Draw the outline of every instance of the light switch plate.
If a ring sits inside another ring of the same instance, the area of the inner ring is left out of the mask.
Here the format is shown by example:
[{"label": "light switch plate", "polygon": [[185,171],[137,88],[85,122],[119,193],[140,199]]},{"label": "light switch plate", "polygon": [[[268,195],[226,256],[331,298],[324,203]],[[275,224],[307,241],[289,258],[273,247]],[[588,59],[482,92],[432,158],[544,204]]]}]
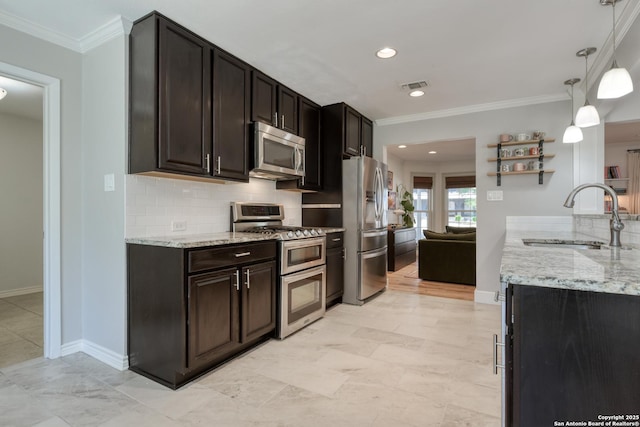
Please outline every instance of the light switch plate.
[{"label": "light switch plate", "polygon": [[487,201],[502,201],[503,199],[503,191],[501,190],[488,190],[487,193]]},{"label": "light switch plate", "polygon": [[115,191],[115,181],[114,174],[105,174],[104,177],[104,191],[107,192],[111,192]]}]

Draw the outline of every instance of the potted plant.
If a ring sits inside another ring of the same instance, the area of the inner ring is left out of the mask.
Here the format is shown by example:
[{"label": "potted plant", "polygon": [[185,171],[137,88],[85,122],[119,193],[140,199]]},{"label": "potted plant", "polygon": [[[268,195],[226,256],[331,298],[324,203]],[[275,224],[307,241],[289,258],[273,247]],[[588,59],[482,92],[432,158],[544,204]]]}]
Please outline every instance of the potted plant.
[{"label": "potted plant", "polygon": [[402,215],[403,226],[410,228],[414,226],[414,222],[413,211],[414,213],[413,197],[411,193],[406,189],[402,183],[397,186],[397,193],[400,198],[400,204],[404,212]]}]

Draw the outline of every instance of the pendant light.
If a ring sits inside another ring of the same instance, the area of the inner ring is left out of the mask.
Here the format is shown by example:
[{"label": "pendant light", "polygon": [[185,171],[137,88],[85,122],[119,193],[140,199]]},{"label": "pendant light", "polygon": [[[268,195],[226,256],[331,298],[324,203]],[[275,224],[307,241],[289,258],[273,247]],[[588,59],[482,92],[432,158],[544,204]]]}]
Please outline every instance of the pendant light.
[{"label": "pendant light", "polygon": [[574,99],[573,92],[573,85],[581,80],[578,78],[574,78],[565,81],[564,84],[571,86],[571,116],[572,118],[571,123],[566,129],[563,136],[563,143],[575,143],[583,140],[583,136],[581,128],[577,127],[574,122],[573,117],[573,103]]},{"label": "pendant light", "polygon": [[633,91],[633,84],[629,72],[624,68],[619,67],[616,60],[615,13],[615,3],[621,0],[599,0],[602,6],[612,5],[613,25],[612,39],[613,41],[613,59],[611,69],[604,74],[600,82],[597,95],[597,99],[613,99],[621,97]]},{"label": "pendant light", "polygon": [[593,126],[600,124],[600,119],[597,111],[594,106],[589,104],[588,97],[588,91],[589,89],[587,77],[588,73],[588,56],[596,52],[596,47],[590,47],[581,50],[576,53],[576,56],[585,58],[585,104],[578,111],[575,118],[576,126],[583,128]]}]

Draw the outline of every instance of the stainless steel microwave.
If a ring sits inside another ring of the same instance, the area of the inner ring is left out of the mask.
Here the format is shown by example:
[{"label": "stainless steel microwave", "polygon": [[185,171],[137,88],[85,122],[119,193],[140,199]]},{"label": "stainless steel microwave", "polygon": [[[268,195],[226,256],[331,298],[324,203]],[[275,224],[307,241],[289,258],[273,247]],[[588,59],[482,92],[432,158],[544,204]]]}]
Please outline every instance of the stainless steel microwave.
[{"label": "stainless steel microwave", "polygon": [[276,180],[283,180],[301,178],[305,176],[305,142],[304,138],[298,136],[269,125],[259,122],[254,122],[254,161],[250,176],[261,178]]}]

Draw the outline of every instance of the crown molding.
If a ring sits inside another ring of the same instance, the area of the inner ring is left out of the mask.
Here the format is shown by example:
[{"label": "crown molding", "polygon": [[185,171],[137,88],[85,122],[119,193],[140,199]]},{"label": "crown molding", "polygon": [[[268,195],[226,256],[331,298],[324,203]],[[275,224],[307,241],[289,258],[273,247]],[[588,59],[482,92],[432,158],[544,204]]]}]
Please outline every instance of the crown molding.
[{"label": "crown molding", "polygon": [[72,38],[39,25],[19,17],[0,11],[0,24],[35,37],[58,45],[74,51],[80,52],[80,43]]},{"label": "crown molding", "polygon": [[77,40],[19,17],[0,11],[0,24],[43,40],[80,53],[85,53],[106,42],[118,36],[129,33],[132,26],[132,22],[124,17],[118,16],[98,28],[90,33]]},{"label": "crown molding", "polygon": [[117,16],[94,31],[79,39],[80,52],[85,53],[93,49],[114,38],[124,34],[129,34],[133,23],[129,20],[121,16]]},{"label": "crown molding", "polygon": [[547,95],[501,101],[490,103],[473,105],[462,107],[435,111],[375,120],[376,126],[385,126],[448,117],[496,110],[562,101],[566,101],[568,97],[566,93]]}]

